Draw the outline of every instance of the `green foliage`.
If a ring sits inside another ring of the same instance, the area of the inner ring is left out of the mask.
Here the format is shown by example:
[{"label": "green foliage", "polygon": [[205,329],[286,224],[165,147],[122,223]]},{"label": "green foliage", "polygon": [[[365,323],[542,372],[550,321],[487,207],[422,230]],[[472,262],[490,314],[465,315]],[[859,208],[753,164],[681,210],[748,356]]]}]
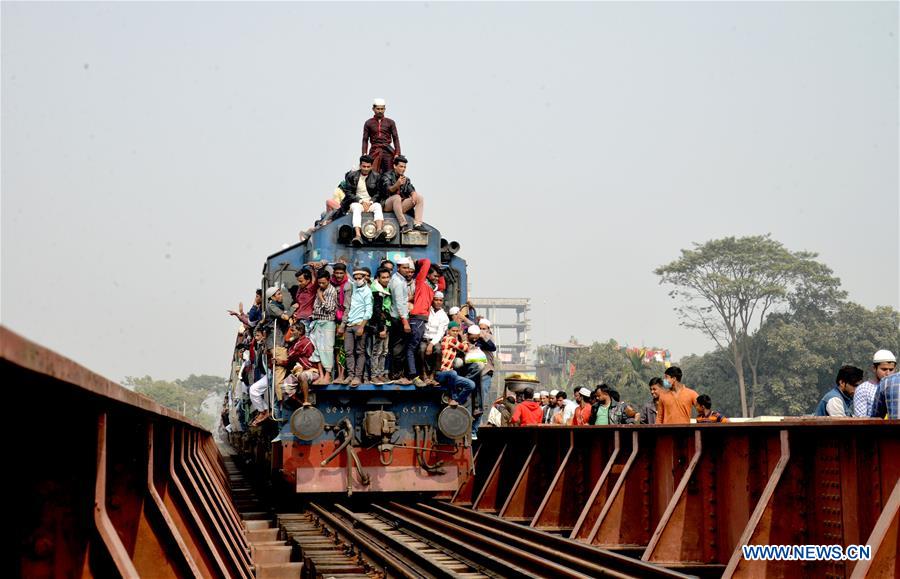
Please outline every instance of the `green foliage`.
[{"label": "green foliage", "polygon": [[[835,307],[846,295],[830,268],[816,260],[817,255],[810,252],[792,252],[769,235],[737,238],[729,237],[695,245],[693,250],[682,250],[680,258],[655,270],[661,282],[675,286],[669,295],[678,303],[676,309],[684,326],[701,331],[714,341],[720,350],[729,353],[728,360],[733,369],[741,402],[741,415],[752,415],[752,394],[759,390],[758,374],[762,342],[753,338],[757,330],[763,326],[770,315],[780,312],[799,311],[802,307],[823,312]],[[747,370],[751,377],[751,396],[749,402],[745,386]]]},{"label": "green foliage", "polygon": [[727,416],[740,416],[741,408],[739,393],[729,357],[729,353],[721,349],[717,349],[711,352],[701,355],[690,355],[683,358],[676,364],[682,369],[684,383],[701,394],[706,394],[711,397],[714,408]]},{"label": "green foliage", "polygon": [[187,378],[173,381],[155,380],[150,376],[138,377],[126,376],[122,383],[126,387],[153,400],[163,406],[184,414],[188,418],[205,426],[210,429],[215,425],[215,415],[204,410],[204,403],[211,395],[223,393],[227,384],[225,379],[216,376],[204,375],[197,376],[192,374]]},{"label": "green foliage", "polygon": [[604,382],[619,391],[622,400],[637,404],[643,403],[649,397],[647,385],[651,377],[663,375],[664,365],[656,362],[645,364],[637,354],[629,354],[624,348],[620,348],[614,340],[606,342],[595,342],[590,347],[579,350],[574,353],[572,360],[576,368],[573,385],[577,388],[583,386],[593,389],[596,385]]},{"label": "green foliage", "polygon": [[[845,302],[828,309],[805,307],[796,312],[773,314],[754,336],[755,345],[761,352],[758,369],[759,379],[753,393],[754,415],[779,415],[792,416],[810,414],[824,393],[833,386],[838,368],[847,363],[870,371],[872,354],[880,348],[900,352],[900,312],[888,307],[880,307],[870,310],[851,302]],[[688,356],[680,362],[687,383],[701,393],[711,394],[715,408],[735,416],[741,408],[728,351],[717,349],[701,356]]]}]

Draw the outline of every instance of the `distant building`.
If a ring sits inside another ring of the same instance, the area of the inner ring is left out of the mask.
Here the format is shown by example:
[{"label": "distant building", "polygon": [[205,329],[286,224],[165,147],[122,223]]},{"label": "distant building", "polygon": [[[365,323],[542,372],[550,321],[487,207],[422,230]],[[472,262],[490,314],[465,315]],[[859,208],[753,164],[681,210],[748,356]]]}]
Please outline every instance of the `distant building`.
[{"label": "distant building", "polygon": [[575,371],[575,367],[572,361],[575,352],[589,346],[578,343],[573,336],[568,343],[547,345],[540,348],[536,365],[536,374],[542,384],[556,383],[565,387],[570,383]]},{"label": "distant building", "polygon": [[498,349],[496,358],[495,381],[499,386],[499,378],[511,373],[534,373],[536,369],[530,352],[531,344],[528,334],[531,328],[529,315],[530,309],[530,298],[469,298],[469,302],[475,307],[477,314],[491,320],[494,339]]}]

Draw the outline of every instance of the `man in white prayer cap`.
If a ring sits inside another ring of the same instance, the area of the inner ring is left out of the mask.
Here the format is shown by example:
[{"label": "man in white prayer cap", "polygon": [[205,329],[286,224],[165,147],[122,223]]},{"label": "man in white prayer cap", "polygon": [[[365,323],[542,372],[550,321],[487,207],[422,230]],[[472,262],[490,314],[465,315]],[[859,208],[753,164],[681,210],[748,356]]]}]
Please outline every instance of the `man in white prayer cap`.
[{"label": "man in white prayer cap", "polygon": [[386,104],[384,99],[375,98],[372,108],[375,115],[364,123],[361,155],[370,155],[373,159],[373,170],[377,173],[382,174],[391,170],[394,157],[402,154],[396,124],[392,119],[385,117]]}]

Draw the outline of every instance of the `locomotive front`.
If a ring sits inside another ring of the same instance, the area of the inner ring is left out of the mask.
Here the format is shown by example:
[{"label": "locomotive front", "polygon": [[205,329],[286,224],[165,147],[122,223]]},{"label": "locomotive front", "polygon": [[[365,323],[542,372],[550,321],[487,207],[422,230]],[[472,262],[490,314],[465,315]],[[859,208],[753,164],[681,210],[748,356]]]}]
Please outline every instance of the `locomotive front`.
[{"label": "locomotive front", "polygon": [[[271,425],[273,437],[254,435],[252,426],[240,435],[239,447],[258,456],[264,453],[271,461],[271,466],[299,493],[421,492],[451,494],[472,471],[471,437],[472,417],[471,399],[464,405],[450,405],[450,393],[442,386],[419,387],[395,383],[379,384],[365,383],[355,386],[333,383],[309,388],[309,405],[293,410],[281,404],[273,387],[269,393],[277,435]],[[457,255],[459,244],[442,239],[438,230],[426,224],[425,229],[402,234],[396,221],[386,216],[384,227],[390,235],[378,237],[371,234],[371,215],[365,215],[363,228],[366,241],[361,247],[351,244],[352,229],[347,215],[317,229],[305,240],[268,257],[263,270],[262,290],[275,286],[288,290],[295,284],[296,273],[308,262],[346,263],[348,270],[366,266],[374,273],[382,260],[427,259],[441,267],[446,307],[466,304],[466,262]],[[283,292],[286,308],[291,306],[290,290]],[[253,439],[257,448],[248,448],[247,441]]]}]

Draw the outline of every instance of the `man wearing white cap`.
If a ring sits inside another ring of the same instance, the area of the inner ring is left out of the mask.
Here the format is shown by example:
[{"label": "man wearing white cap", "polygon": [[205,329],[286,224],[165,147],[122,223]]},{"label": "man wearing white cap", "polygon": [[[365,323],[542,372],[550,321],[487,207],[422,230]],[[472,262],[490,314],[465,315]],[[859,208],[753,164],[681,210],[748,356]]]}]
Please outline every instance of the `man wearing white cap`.
[{"label": "man wearing white cap", "polygon": [[444,299],[444,294],[437,290],[433,295],[432,304],[425,327],[422,340],[419,346],[418,354],[419,358],[418,364],[422,369],[421,379],[428,385],[437,385],[435,373],[440,366],[440,342],[446,333],[449,323],[449,318],[443,309]]},{"label": "man wearing white cap", "polygon": [[853,397],[853,416],[858,417],[867,417],[871,416],[872,411],[875,400],[876,391],[881,380],[893,373],[896,367],[896,357],[890,350],[879,350],[873,355],[872,368],[873,377],[868,380],[857,387]]},{"label": "man wearing white cap", "polygon": [[575,401],[578,405],[573,420],[573,425],[588,425],[591,411],[591,406],[590,401],[591,391],[585,387],[581,387],[575,391]]},{"label": "man wearing white cap", "polygon": [[401,385],[408,385],[413,382],[408,378],[409,372],[407,363],[406,350],[412,331],[409,321],[409,288],[408,283],[412,276],[412,260],[406,256],[396,260],[396,270],[390,280],[388,288],[391,295],[391,321],[389,339],[391,378]]},{"label": "man wearing white cap", "polygon": [[[374,116],[366,121],[364,125],[361,155],[371,155],[374,161],[372,165],[377,173],[385,173],[391,169],[393,158],[401,154],[400,144],[396,124],[393,120],[384,116],[386,107],[385,99],[375,98],[372,107]],[[392,140],[394,146],[390,147]]]}]

